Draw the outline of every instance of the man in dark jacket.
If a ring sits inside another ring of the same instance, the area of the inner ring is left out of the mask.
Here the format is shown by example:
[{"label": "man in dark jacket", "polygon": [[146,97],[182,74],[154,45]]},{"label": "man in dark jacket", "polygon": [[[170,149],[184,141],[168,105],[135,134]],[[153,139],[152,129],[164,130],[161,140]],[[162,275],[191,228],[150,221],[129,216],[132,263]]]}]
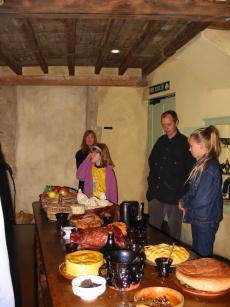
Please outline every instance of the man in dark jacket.
[{"label": "man in dark jacket", "polygon": [[149,202],[149,223],[159,229],[161,229],[164,218],[167,216],[169,230],[169,234],[176,239],[180,240],[182,219],[182,213],[178,208],[178,203],[184,192],[186,179],[195,161],[189,151],[189,146],[187,141],[187,137],[180,133],[177,127],[179,122],[176,112],[170,110],[165,112],[161,116],[161,123],[165,134],[159,138],[154,146],[149,158],[149,164],[150,170],[148,178],[148,184],[147,199]]}]

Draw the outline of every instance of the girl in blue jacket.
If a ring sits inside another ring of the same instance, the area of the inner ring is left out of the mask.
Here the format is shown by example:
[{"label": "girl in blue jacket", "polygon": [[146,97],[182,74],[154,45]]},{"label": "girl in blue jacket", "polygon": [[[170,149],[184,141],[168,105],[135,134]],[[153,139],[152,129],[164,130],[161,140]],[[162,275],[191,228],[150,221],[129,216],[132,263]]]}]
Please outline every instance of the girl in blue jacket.
[{"label": "girl in blue jacket", "polygon": [[213,247],[215,239],[215,235],[219,227],[219,223],[222,219],[223,215],[223,204],[221,186],[222,188],[222,178],[218,160],[221,149],[218,130],[213,126],[209,126],[209,127],[197,129],[190,135],[189,140],[191,154],[198,160],[190,173],[188,180],[189,182],[189,187],[179,204],[179,208],[184,212],[184,222],[191,224],[192,238],[192,246],[193,250],[203,257],[211,257],[213,253]]}]

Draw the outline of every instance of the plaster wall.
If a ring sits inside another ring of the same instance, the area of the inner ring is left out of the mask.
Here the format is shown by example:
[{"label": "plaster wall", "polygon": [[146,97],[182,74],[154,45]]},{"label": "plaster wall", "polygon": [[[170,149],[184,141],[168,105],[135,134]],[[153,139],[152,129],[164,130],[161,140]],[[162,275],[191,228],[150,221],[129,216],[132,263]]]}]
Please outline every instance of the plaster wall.
[{"label": "plaster wall", "polygon": [[[146,183],[147,129],[147,120],[148,110],[147,102],[143,100],[143,88],[128,88],[106,87],[99,87],[97,92],[98,102],[98,126],[101,126],[102,130],[101,141],[108,145],[115,167],[115,171],[117,179],[118,185],[119,202],[126,200],[130,200],[145,201]],[[103,129],[107,126],[113,129]]]},{"label": "plaster wall", "polygon": [[16,201],[18,210],[32,211],[31,203],[38,198],[39,194],[42,192],[45,185],[65,185],[73,187],[77,187],[77,183],[75,175],[75,152],[80,146],[86,123],[86,104],[87,98],[86,91],[87,87],[67,87],[59,86],[55,87],[43,86],[32,86],[28,87],[17,87],[17,102],[18,126],[16,155],[17,165],[17,174],[16,178],[17,196]]}]

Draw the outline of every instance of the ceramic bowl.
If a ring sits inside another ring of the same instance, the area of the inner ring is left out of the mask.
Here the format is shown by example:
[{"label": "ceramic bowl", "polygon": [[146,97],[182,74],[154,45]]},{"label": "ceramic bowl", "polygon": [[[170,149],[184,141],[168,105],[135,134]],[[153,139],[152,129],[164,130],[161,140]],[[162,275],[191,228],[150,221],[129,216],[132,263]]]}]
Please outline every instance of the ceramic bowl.
[{"label": "ceramic bowl", "polygon": [[[94,300],[103,293],[106,289],[106,279],[100,276],[88,275],[84,275],[86,276],[81,276],[77,277],[72,280],[72,289],[74,294],[80,297],[84,300],[85,300],[89,301]],[[99,286],[87,288],[83,287],[80,286],[83,281],[89,279],[94,283],[99,284]]]},{"label": "ceramic bowl", "polygon": [[[149,288],[144,288],[136,292],[134,297],[134,301],[138,301],[152,299],[159,297],[166,296],[167,298],[170,302],[173,307],[183,307],[184,303],[184,298],[182,294],[178,291],[175,290],[171,288],[165,287],[147,287]],[[149,305],[145,304],[140,304],[142,303],[138,304],[139,307],[144,307]]]}]

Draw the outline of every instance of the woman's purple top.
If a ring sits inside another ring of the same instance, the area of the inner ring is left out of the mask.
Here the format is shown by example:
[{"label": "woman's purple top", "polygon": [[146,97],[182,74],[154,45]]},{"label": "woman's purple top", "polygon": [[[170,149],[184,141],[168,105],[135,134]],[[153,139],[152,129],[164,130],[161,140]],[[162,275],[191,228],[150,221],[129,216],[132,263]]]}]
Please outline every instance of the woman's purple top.
[{"label": "woman's purple top", "polygon": [[[78,169],[77,168],[76,176],[78,180],[84,181],[84,192],[89,198],[93,196],[93,185],[92,166],[92,162],[86,158],[80,165]],[[106,199],[113,203],[117,204],[118,200],[117,193],[117,184],[115,174],[111,165],[107,165],[109,166],[106,166],[105,178],[106,184]]]}]

